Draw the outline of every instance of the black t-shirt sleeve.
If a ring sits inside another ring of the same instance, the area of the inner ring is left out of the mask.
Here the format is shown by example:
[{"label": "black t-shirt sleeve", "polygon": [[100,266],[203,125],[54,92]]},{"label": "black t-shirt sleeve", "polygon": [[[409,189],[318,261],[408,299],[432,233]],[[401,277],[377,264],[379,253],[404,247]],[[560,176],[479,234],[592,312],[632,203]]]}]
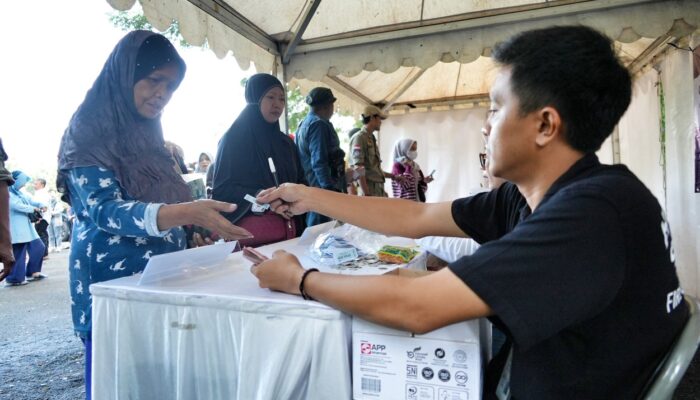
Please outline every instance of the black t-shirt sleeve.
[{"label": "black t-shirt sleeve", "polygon": [[466,234],[480,244],[495,240],[510,232],[519,221],[522,213],[527,204],[515,185],[506,183],[499,188],[488,192],[477,194],[473,196],[456,200],[452,204],[452,215],[455,222]]},{"label": "black t-shirt sleeve", "polygon": [[[551,199],[500,239],[487,243],[471,256],[463,257],[448,267],[490,306],[498,320],[504,324],[520,348],[525,349],[554,335],[563,329],[592,317],[612,301],[624,279],[625,249],[618,211],[610,202],[593,192],[572,194],[564,190],[554,195],[560,199]],[[490,216],[466,224],[462,221],[457,223],[468,233],[473,232],[476,236],[490,234],[494,228],[482,227],[476,224],[496,221],[502,230],[505,218],[513,218],[512,209],[501,203],[505,210],[490,211]],[[477,211],[489,211],[488,207],[461,207],[453,204],[453,213],[464,209],[471,213],[459,218],[463,219]],[[486,200],[500,193],[490,193],[483,199],[472,199],[472,201],[496,204],[496,199]]]}]

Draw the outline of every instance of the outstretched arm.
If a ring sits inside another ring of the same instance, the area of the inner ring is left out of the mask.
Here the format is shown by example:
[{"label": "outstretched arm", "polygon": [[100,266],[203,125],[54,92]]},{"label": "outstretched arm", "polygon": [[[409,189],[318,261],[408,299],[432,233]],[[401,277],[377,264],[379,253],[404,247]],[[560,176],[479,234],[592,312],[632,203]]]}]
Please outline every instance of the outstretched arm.
[{"label": "outstretched arm", "polygon": [[301,185],[285,184],[277,188],[268,189],[260,193],[257,200],[262,203],[270,203],[273,210],[281,214],[292,214],[296,215],[312,211],[373,231],[389,235],[417,238],[430,235],[439,236],[465,237],[465,233],[455,223],[451,213],[451,203],[421,203],[413,201],[375,197],[358,197]]},{"label": "outstretched arm", "polygon": [[109,233],[126,236],[163,236],[169,228],[189,224],[195,224],[217,232],[225,239],[238,239],[250,237],[250,233],[244,229],[232,224],[218,213],[235,211],[235,205],[212,200],[205,200],[168,205],[155,203],[149,203],[133,200],[123,200],[122,189],[111,171],[92,167],[79,167],[71,170],[69,175],[72,183],[71,189],[79,199],[85,209],[98,228]]}]

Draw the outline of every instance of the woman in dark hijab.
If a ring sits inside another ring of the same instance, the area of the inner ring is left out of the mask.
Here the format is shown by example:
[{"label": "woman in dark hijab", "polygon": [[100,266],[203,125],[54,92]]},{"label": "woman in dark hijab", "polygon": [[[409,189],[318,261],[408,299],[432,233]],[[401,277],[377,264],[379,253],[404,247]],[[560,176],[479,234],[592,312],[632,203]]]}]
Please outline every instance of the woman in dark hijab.
[{"label": "woman in dark hijab", "polygon": [[[251,231],[255,237],[241,242],[245,245],[257,246],[294,237],[303,230],[304,217],[300,216],[288,221],[281,220],[278,214],[257,212],[244,198],[247,194],[254,196],[263,189],[287,182],[296,183],[305,183],[304,175],[294,142],[280,131],[279,119],[283,114],[285,103],[284,89],[280,81],[272,75],[260,73],[252,76],[246,84],[245,95],[247,105],[220,141],[214,165],[213,199],[234,203],[239,207],[234,213],[227,215],[230,221]],[[268,159],[272,159],[276,170],[276,178],[273,173]]]},{"label": "woman in dark hijab", "polygon": [[150,256],[184,249],[187,243],[182,225],[197,224],[217,232],[226,239],[250,238],[250,233],[233,225],[218,213],[235,211],[235,205],[208,200],[192,202],[188,187],[175,171],[172,159],[165,147],[160,120],[161,112],[184,77],[185,64],[169,41],[161,35],[146,31],[135,31],[129,33],[117,44],[85,99],[73,116],[63,136],[59,153],[59,172],[57,186],[74,210],[77,221],[74,225],[69,263],[73,321],[76,333],[84,341],[86,350],[86,394],[90,398],[91,300],[88,288],[90,284],[142,272]]}]

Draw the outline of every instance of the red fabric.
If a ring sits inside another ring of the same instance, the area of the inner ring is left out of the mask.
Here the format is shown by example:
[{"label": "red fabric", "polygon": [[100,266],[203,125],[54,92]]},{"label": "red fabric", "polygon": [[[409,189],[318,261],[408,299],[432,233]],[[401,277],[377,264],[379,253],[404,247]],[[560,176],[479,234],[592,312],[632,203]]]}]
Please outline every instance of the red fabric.
[{"label": "red fabric", "polygon": [[255,215],[249,215],[242,218],[235,223],[236,225],[246,229],[254,235],[254,238],[241,240],[239,242],[242,247],[245,246],[255,247],[286,240],[296,237],[296,229],[294,220],[287,220],[275,213],[269,211],[261,216]]}]

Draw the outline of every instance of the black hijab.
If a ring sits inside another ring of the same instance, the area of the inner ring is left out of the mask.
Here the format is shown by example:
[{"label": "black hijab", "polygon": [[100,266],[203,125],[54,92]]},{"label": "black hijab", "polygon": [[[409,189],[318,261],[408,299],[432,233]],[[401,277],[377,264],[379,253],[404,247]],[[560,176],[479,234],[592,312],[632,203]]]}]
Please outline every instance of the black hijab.
[{"label": "black hijab", "polygon": [[141,117],[135,106],[133,88],[136,82],[166,64],[173,62],[180,66],[180,82],[186,70],[184,62],[170,42],[164,36],[148,31],[137,30],[131,32],[121,39],[108,58],[100,74],[73,116],[63,136],[58,156],[58,170],[57,187],[67,201],[67,170],[78,167],[96,166],[112,171],[123,189],[132,197],[140,201],[174,203],[192,200],[187,184],[175,171],[172,159],[165,149],[160,117],[149,119]]},{"label": "black hijab", "polygon": [[250,212],[251,204],[243,199],[246,194],[254,196],[259,190],[275,186],[275,182],[268,163],[268,157],[272,157],[275,165],[279,182],[304,183],[303,172],[294,142],[282,132],[278,121],[270,123],[264,119],[260,109],[260,101],[271,88],[278,87],[284,91],[284,87],[278,79],[268,74],[255,74],[246,83],[245,94],[247,105],[220,141],[214,165],[213,199],[234,203],[238,205],[238,209],[227,217],[234,223]]}]

